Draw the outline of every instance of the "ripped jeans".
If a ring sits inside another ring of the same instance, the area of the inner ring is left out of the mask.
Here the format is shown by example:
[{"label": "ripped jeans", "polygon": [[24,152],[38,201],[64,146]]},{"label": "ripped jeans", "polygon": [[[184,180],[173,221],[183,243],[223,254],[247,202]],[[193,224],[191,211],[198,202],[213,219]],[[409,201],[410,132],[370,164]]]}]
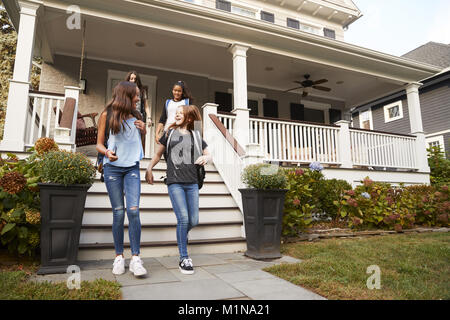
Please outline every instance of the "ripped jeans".
[{"label": "ripped jeans", "polygon": [[140,193],[141,189],[139,161],[133,167],[122,167],[114,166],[108,163],[104,167],[104,178],[113,211],[113,223],[112,228],[115,250],[117,255],[123,254],[124,248],[124,220],[125,216],[124,193],[126,200],[126,208],[129,224],[128,229],[131,251],[132,255],[138,255],[140,252],[141,226],[139,212]]}]

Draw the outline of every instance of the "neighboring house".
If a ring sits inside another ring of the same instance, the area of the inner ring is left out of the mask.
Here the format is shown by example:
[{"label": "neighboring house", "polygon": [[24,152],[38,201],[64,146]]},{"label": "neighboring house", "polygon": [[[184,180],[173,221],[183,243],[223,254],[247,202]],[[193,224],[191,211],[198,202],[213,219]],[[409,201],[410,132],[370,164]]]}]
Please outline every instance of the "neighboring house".
[{"label": "neighboring house", "polygon": [[[440,73],[420,81],[423,85],[419,88],[421,109],[421,115],[427,144],[431,146],[439,146],[446,156],[450,158],[450,45],[432,42],[430,42],[404,55],[403,57],[436,66],[443,69]],[[353,127],[407,134],[412,132],[410,124],[410,116],[407,108],[405,108],[407,101],[406,92],[402,91],[398,91],[367,103],[361,105],[353,110]]]},{"label": "neighboring house", "polygon": [[[205,184],[200,195],[200,224],[192,233],[193,252],[225,252],[245,249],[245,230],[242,222],[241,173],[245,165],[266,161],[303,166],[318,160],[323,164],[325,177],[345,179],[355,186],[368,175],[375,181],[413,184],[430,183],[422,123],[418,120],[421,110],[417,81],[435,75],[441,68],[344,43],[344,30],[362,14],[351,0],[238,0],[138,0],[134,1],[114,0],[78,1],[2,0],[18,33],[18,41],[14,73],[10,86],[4,134],[0,149],[22,155],[41,136],[53,137],[62,148],[77,150],[75,143],[77,118],[73,118],[72,126],[61,127],[53,109],[61,110],[66,102],[75,100],[75,113],[100,113],[111,96],[112,89],[131,70],[137,70],[148,88],[152,119],[157,122],[174,83],[185,79],[195,97],[195,104],[202,109],[204,138],[208,143],[214,163],[208,165]],[[175,221],[165,185],[159,180],[154,186],[143,184],[141,203],[143,255],[161,255],[176,254]],[[402,90],[408,92],[403,108],[404,113],[415,114],[412,134],[384,134],[349,127],[349,110],[388,93]],[[87,197],[80,243],[80,259],[109,258],[112,252],[111,209],[104,184],[96,180]],[[29,92],[30,67],[32,55],[43,57],[40,92]],[[154,153],[154,127],[148,132],[145,154],[147,159]],[[165,163],[159,163],[155,177],[164,175]],[[85,88],[80,89],[81,79],[85,80]]]}]

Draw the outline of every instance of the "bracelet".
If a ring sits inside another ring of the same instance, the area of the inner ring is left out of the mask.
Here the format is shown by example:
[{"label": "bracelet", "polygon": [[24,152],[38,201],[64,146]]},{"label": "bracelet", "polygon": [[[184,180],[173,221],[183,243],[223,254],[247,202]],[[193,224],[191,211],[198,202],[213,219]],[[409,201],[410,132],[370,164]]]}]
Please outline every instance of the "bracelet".
[{"label": "bracelet", "polygon": [[112,150],[107,149],[105,153],[105,156],[108,157],[107,154],[108,151],[112,152]]}]

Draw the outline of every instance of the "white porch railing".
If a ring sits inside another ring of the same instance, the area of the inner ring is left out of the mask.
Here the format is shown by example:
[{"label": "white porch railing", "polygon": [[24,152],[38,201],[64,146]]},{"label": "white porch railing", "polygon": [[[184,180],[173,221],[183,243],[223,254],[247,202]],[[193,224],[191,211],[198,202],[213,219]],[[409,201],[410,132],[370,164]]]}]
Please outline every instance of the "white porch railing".
[{"label": "white porch railing", "polygon": [[376,132],[364,130],[350,129],[351,151],[352,161],[354,165],[381,167],[401,168],[406,169],[416,169],[416,137]]},{"label": "white porch railing", "polygon": [[[29,95],[30,103],[29,112],[27,122],[28,120],[25,146],[32,147],[37,139],[44,137],[54,138],[54,128],[58,126],[58,117],[57,117],[62,109],[65,99],[64,95],[39,92],[30,92]],[[55,112],[53,108],[56,108],[56,114]]]},{"label": "white porch railing", "polygon": [[[341,136],[342,127],[335,125],[326,125],[303,122],[254,117],[250,117],[249,126],[249,143],[259,145],[261,152],[264,156],[264,160],[269,161],[307,163],[318,161],[324,164],[343,165],[343,159],[348,157],[351,162],[349,168],[353,166],[360,166],[407,169],[417,169],[416,152],[417,138],[412,136],[349,128],[349,136]],[[231,134],[234,126],[235,116],[229,113],[218,113],[218,117]]]}]

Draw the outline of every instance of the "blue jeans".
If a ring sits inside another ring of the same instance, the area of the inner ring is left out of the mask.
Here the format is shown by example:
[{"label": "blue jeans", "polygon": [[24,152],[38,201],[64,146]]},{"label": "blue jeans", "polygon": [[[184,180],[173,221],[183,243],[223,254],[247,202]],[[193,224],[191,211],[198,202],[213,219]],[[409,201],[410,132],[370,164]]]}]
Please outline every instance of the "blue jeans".
[{"label": "blue jeans", "polygon": [[198,184],[171,184],[167,186],[169,195],[177,220],[176,234],[179,252],[180,254],[180,260],[188,258],[187,245],[187,236],[189,231],[199,223],[199,193]]},{"label": "blue jeans", "polygon": [[126,210],[129,223],[128,230],[132,255],[138,255],[140,251],[141,225],[140,221],[139,212],[140,193],[141,189],[139,163],[138,161],[133,167],[118,167],[107,163],[104,167],[104,178],[113,211],[113,223],[112,228],[114,243],[116,254],[123,254],[124,248],[124,219],[125,215],[124,196],[124,192],[126,199]]}]

